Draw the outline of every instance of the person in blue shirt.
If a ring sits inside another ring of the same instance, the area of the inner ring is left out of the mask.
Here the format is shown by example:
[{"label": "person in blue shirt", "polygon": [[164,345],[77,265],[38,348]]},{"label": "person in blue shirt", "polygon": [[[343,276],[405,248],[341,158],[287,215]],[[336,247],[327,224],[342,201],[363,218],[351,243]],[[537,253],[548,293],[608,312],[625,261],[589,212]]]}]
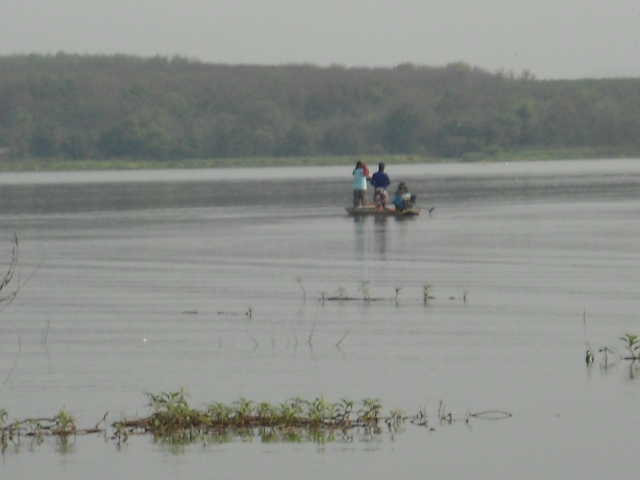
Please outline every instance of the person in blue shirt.
[{"label": "person in blue shirt", "polygon": [[404,182],[401,182],[396,190],[393,202],[395,206],[397,211],[402,211],[413,208],[417,197],[410,192]]},{"label": "person in blue shirt", "polygon": [[378,208],[386,208],[389,199],[389,195],[387,189],[391,182],[389,176],[385,172],[385,164],[381,162],[379,165],[379,169],[371,178],[371,183],[374,187],[374,202]]}]

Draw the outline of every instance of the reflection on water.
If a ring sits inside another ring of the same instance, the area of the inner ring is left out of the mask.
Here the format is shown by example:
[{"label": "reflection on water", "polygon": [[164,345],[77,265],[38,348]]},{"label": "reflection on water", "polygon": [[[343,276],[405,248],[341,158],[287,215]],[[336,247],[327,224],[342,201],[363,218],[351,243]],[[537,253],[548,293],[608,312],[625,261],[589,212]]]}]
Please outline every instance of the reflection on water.
[{"label": "reflection on water", "polygon": [[358,216],[353,218],[354,228],[354,252],[358,259],[364,262],[369,260],[382,261],[387,260],[387,246],[394,236],[395,245],[398,246],[402,244],[402,236],[411,231],[411,223],[418,221],[416,217],[407,217],[371,216]]},{"label": "reflection on water", "polygon": [[375,226],[374,237],[376,248],[379,254],[379,258],[382,260],[386,260],[387,234],[386,228],[388,220],[388,217],[384,216],[374,217]]},{"label": "reflection on water", "polygon": [[366,243],[367,237],[365,234],[365,222],[369,219],[364,216],[353,216],[354,232],[354,253],[356,256],[357,260],[364,261],[368,250]]},{"label": "reflection on water", "polygon": [[[387,231],[388,217],[380,216],[358,216],[353,217],[354,229],[354,252],[361,261],[366,261],[371,254],[377,260],[385,260],[386,256],[387,240],[386,241]],[[372,242],[371,246],[368,242]]]},{"label": "reflection on water", "polygon": [[[187,388],[195,405],[256,398],[274,401],[290,398],[379,398],[386,409],[430,408],[434,419],[440,399],[445,402],[456,427],[437,435],[411,428],[389,441],[328,444],[320,457],[316,445],[240,443],[187,448],[180,462],[161,457],[152,441],[134,437],[123,452],[105,449],[103,439],[79,437],[66,464],[37,449],[34,455],[5,455],[2,469],[9,478],[33,478],[46,470],[50,478],[85,478],[99,471],[136,478],[198,477],[204,468],[214,468],[227,478],[341,478],[357,462],[359,476],[376,479],[397,477],[486,478],[563,478],[630,477],[634,475],[635,425],[640,423],[635,361],[601,369],[600,359],[584,373],[585,344],[604,345],[627,332],[638,333],[640,165],[637,160],[441,166],[387,167],[392,178],[408,178],[421,203],[437,207],[432,216],[422,215],[409,221],[349,218],[344,211],[352,193],[350,171],[292,169],[283,176],[234,173],[233,179],[217,178],[215,173],[175,180],[141,172],[126,181],[52,182],[26,175],[12,180],[0,174],[0,226],[5,238],[15,231],[19,239],[22,279],[45,257],[45,263],[9,307],[0,313],[0,380],[8,379],[0,394],[0,406],[13,418],[51,416],[65,406],[80,425],[95,425],[107,411],[130,417],[148,410],[144,393]],[[318,301],[322,292],[361,291],[365,283],[375,301]],[[464,420],[467,411],[506,410],[514,416],[501,424]],[[424,284],[432,285],[428,304],[423,302]],[[11,245],[5,242],[0,257],[9,260]],[[583,454],[580,462],[566,462],[577,450]],[[252,315],[220,315],[251,309]]]}]

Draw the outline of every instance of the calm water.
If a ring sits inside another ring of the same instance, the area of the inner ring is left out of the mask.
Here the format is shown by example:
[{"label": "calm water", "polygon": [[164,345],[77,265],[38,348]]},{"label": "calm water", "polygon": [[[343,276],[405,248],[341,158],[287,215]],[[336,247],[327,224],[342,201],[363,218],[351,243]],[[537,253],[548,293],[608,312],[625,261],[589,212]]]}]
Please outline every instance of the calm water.
[{"label": "calm water", "polygon": [[[46,472],[49,478],[329,478],[629,478],[637,473],[636,458],[640,416],[640,385],[627,361],[605,368],[599,356],[589,369],[584,362],[586,347],[619,346],[618,338],[625,332],[640,333],[640,160],[532,163],[387,166],[394,185],[404,179],[423,205],[436,210],[411,220],[355,221],[343,214],[351,196],[350,167],[134,172],[0,174],[0,235],[7,239],[15,231],[20,239],[20,281],[24,281],[42,264],[11,305],[0,313],[0,385],[0,404],[13,419],[55,415],[64,405],[84,428],[95,425],[108,411],[110,420],[148,414],[146,394],[187,388],[194,406],[242,398],[278,403],[295,396],[311,399],[323,394],[328,400],[380,398],[386,411],[399,408],[412,415],[425,406],[436,429],[433,433],[408,424],[404,434],[321,445],[244,443],[187,446],[177,454],[145,437],[135,437],[121,450],[102,437],[79,437],[65,454],[53,439],[33,448],[9,449],[2,460],[2,474],[24,480]],[[322,294],[362,296],[363,280],[377,302],[318,302]],[[467,412],[503,410],[514,414],[509,420],[461,422]],[[458,421],[441,427],[436,420],[440,400]],[[7,240],[0,248],[4,269],[10,261],[11,243]],[[423,285],[430,284],[434,299],[423,305]]]}]

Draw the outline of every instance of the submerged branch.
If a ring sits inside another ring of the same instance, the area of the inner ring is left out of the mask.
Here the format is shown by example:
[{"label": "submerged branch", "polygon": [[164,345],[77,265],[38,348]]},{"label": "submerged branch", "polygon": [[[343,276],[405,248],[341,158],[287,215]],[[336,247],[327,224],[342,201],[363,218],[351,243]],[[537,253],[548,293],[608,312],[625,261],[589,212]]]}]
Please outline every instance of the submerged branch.
[{"label": "submerged branch", "polygon": [[16,234],[14,233],[11,239],[12,245],[12,255],[10,265],[1,282],[0,283],[0,292],[6,287],[10,285],[16,273],[18,274],[17,283],[14,290],[10,293],[4,296],[0,297],[0,311],[4,310],[15,298],[20,290],[29,282],[42,266],[46,258],[46,252],[44,253],[41,261],[31,274],[21,283],[18,268],[18,258],[19,242]]}]

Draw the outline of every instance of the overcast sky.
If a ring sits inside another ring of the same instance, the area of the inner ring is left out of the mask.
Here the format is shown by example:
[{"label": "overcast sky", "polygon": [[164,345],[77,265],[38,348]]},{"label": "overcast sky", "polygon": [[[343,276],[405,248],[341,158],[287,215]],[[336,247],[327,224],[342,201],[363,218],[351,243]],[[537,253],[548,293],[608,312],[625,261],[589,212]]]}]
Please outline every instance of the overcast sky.
[{"label": "overcast sky", "polygon": [[0,0],[0,54],[58,52],[98,54],[124,53],[145,56],[178,54],[207,62],[241,64],[310,63],[320,65],[340,64],[348,66],[391,66],[406,62],[436,67],[460,60],[490,71],[504,70],[519,73],[526,68],[539,78],[572,78],[626,76],[640,77],[640,2],[634,0],[233,0]]}]

